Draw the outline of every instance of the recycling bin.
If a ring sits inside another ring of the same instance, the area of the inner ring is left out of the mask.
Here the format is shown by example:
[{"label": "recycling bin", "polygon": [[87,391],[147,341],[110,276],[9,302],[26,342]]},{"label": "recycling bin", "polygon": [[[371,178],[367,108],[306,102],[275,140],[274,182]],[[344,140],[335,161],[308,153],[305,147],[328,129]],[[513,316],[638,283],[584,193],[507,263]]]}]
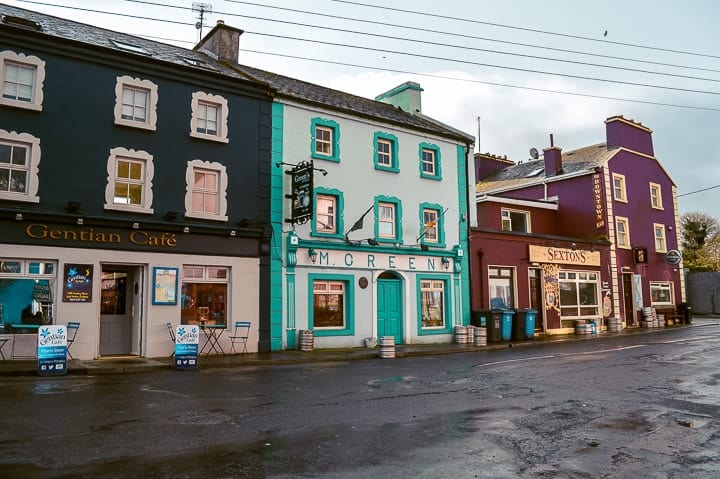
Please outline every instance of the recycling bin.
[{"label": "recycling bin", "polygon": [[487,342],[500,342],[502,339],[502,310],[484,310],[482,311],[474,311],[472,317],[472,324],[477,327],[487,327]]},{"label": "recycling bin", "polygon": [[527,309],[516,309],[513,317],[512,315],[512,332],[511,336],[513,341],[526,340],[526,321]]},{"label": "recycling bin", "polygon": [[686,302],[683,302],[678,305],[678,313],[682,315],[684,324],[688,325],[692,323],[692,312],[693,308]]},{"label": "recycling bin", "polygon": [[472,311],[471,318],[471,324],[476,327],[483,327],[488,328],[487,324],[490,312],[486,310],[482,311]]},{"label": "recycling bin", "polygon": [[534,339],[535,331],[536,324],[537,310],[531,308],[527,310],[526,315],[526,324],[525,322],[526,329],[525,331],[526,335],[526,339]]},{"label": "recycling bin", "polygon": [[491,315],[497,311],[501,316],[501,337],[502,341],[510,341],[512,338],[512,329],[513,317],[516,311],[509,309],[504,309],[502,310],[491,310]]}]

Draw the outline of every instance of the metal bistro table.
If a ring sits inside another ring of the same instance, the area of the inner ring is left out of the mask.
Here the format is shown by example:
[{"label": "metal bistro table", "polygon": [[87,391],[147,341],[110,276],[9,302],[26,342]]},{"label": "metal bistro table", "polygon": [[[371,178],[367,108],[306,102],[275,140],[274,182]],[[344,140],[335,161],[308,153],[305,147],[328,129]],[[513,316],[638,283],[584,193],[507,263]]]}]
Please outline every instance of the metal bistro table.
[{"label": "metal bistro table", "polygon": [[226,328],[225,324],[220,325],[210,324],[201,324],[200,328],[205,335],[206,341],[199,353],[209,355],[213,351],[217,354],[225,354],[225,353],[219,341]]},{"label": "metal bistro table", "polygon": [[[13,330],[31,330],[34,332],[28,333],[19,333],[14,331],[12,333],[11,359],[35,359],[37,356],[37,333],[41,325],[37,324],[22,324],[17,326],[13,326]],[[30,337],[33,339],[32,350],[32,355],[23,354],[25,355],[16,354],[16,341],[18,336],[26,337]]]}]

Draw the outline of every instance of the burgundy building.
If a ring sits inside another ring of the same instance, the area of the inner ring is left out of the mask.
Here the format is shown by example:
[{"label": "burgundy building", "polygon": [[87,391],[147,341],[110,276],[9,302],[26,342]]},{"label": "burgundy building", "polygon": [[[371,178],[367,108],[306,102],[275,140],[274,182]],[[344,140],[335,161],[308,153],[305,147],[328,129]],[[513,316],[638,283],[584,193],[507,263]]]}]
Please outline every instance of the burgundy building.
[{"label": "burgundy building", "polygon": [[660,312],[674,312],[686,296],[678,246],[676,186],[654,155],[651,129],[619,115],[606,119],[606,142],[566,152],[551,143],[539,159],[514,163],[504,157],[476,154],[477,227],[471,229],[470,246],[472,309],[478,311],[502,303],[511,308],[533,308],[537,310],[536,330],[551,333],[570,333],[577,320],[593,320],[607,326],[607,317],[621,318],[626,327],[639,326],[643,307],[654,307]]}]

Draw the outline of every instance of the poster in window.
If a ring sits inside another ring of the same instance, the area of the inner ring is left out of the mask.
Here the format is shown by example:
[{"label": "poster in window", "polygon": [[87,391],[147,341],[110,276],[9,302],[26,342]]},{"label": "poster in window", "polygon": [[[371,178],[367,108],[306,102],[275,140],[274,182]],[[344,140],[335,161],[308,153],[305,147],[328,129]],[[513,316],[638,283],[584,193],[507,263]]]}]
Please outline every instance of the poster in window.
[{"label": "poster in window", "polygon": [[153,295],[152,304],[157,305],[177,305],[178,276],[178,268],[160,267],[155,267],[153,270]]},{"label": "poster in window", "polygon": [[92,302],[93,272],[93,265],[89,264],[66,264],[64,265],[63,288],[63,302]]}]

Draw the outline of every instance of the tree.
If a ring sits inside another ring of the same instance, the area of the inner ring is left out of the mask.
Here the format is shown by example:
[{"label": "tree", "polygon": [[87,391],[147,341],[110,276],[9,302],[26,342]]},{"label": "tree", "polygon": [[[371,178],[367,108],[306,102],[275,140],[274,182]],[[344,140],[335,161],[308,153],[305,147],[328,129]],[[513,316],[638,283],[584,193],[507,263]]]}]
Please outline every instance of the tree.
[{"label": "tree", "polygon": [[705,213],[699,212],[689,212],[682,215],[680,219],[681,235],[681,247],[683,251],[683,264],[692,271],[701,271],[718,270],[718,248],[720,244],[720,224],[717,219]]}]

